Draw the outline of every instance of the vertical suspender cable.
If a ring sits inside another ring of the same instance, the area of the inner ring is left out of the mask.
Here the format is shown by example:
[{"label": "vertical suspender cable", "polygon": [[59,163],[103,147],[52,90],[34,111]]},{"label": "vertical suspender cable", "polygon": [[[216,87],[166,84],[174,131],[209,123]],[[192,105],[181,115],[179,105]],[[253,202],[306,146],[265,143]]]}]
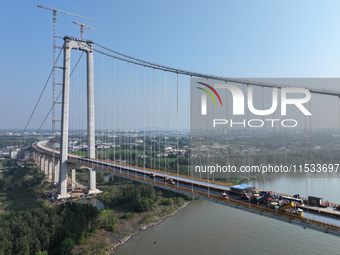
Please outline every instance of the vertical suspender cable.
[{"label": "vertical suspender cable", "polygon": [[[126,132],[128,128],[127,129],[128,121],[128,112],[127,110],[127,114],[123,114],[124,118],[123,124],[124,123],[126,124],[123,126],[124,132],[125,148],[124,152],[125,156],[125,164],[127,164],[128,160],[128,133]],[[126,88],[129,83],[129,62],[125,63],[126,66],[127,64],[127,72],[126,70],[127,79],[125,79],[124,86],[125,84],[124,88]],[[125,90],[124,91],[124,96],[126,99],[126,94],[129,92]],[[123,107],[124,113],[127,107]],[[128,99],[129,101],[129,96]]]},{"label": "vertical suspender cable", "polygon": [[[102,60],[102,73],[100,85],[100,92],[96,93],[99,94],[101,98],[100,107],[100,125],[101,127],[96,130],[99,130],[101,132],[97,132],[98,137],[98,141],[97,142],[101,143],[101,146],[102,148],[100,152],[100,158],[103,159],[104,159],[105,155],[105,147],[104,143],[105,139],[105,124],[104,117],[105,115],[103,111],[104,111],[105,97],[104,99],[105,88],[104,84],[105,78],[105,56],[103,56],[101,62]],[[98,148],[97,151],[99,151]]]},{"label": "vertical suspender cable", "polygon": [[[84,156],[88,156],[87,153],[87,149],[85,148],[86,142],[86,127],[85,110],[82,115],[82,122],[83,130],[82,128],[83,138],[84,152]],[[86,97],[85,93],[85,89],[82,89],[83,106],[84,108],[82,109],[85,109],[85,105],[86,105],[84,101],[84,100]],[[84,67],[84,61],[82,61],[82,68],[81,68],[83,71]],[[82,84],[84,84],[83,82],[83,78],[82,80]]]},{"label": "vertical suspender cable", "polygon": [[[187,123],[188,141],[188,151],[187,155],[188,159],[188,175],[193,181],[193,177],[190,170],[190,160],[192,147],[191,146],[192,141],[191,140],[190,120],[190,99],[191,101],[190,94],[190,78],[188,84],[187,109]],[[191,191],[193,192],[193,183],[191,180]]]},{"label": "vertical suspender cable", "polygon": [[120,164],[119,162],[120,168],[120,172],[122,172],[122,138],[121,140],[122,132],[122,114],[121,97],[122,93],[121,89],[122,85],[121,83],[122,77],[122,61],[120,61],[119,66],[119,138],[119,152]]},{"label": "vertical suspender cable", "polygon": [[[98,94],[101,94],[101,98],[102,98],[100,106],[101,117],[100,126],[101,126],[100,129],[98,128],[97,130],[100,130],[100,133],[97,132],[98,136],[98,140],[100,136],[101,138],[100,141],[102,143],[102,147],[100,155],[100,157],[102,160],[105,156],[105,146],[103,142],[104,140],[105,142],[105,130],[104,111],[105,100],[104,91],[105,93],[104,86],[104,78],[102,77],[105,77],[105,56],[102,56],[101,62],[102,64],[102,72],[101,76],[100,89],[101,93],[98,92]],[[99,151],[97,148],[98,153],[99,155]],[[104,137],[101,136],[103,134]]]},{"label": "vertical suspender cable", "polygon": [[127,81],[128,79],[126,76],[126,64],[127,66],[128,62],[123,62],[123,69],[122,88],[122,92],[120,96],[124,98],[125,98],[124,102],[123,100],[124,107],[122,107],[122,131],[122,144],[124,144],[124,149],[122,157],[124,158],[123,165],[127,163],[127,158],[126,135],[126,117],[125,113],[126,107],[125,108],[126,95],[126,89],[125,91]]},{"label": "vertical suspender cable", "polygon": [[[309,134],[311,137],[312,133],[312,120],[311,116],[307,117],[309,118]],[[309,104],[309,109],[310,107],[309,111],[312,112],[312,102],[310,99]]]},{"label": "vertical suspender cable", "polygon": [[109,95],[109,60],[110,59],[106,58],[106,76],[107,81],[105,82],[106,88],[107,89],[105,89],[107,93],[104,94],[106,103],[104,105],[105,112],[107,117],[105,119],[106,124],[105,127],[105,145],[104,143],[105,149],[105,160],[109,159],[107,157],[108,149],[107,151],[108,139],[108,125],[110,116],[109,112],[110,113],[109,103],[108,99]]},{"label": "vertical suspender cable", "polygon": [[[312,137],[312,121],[311,116],[306,117],[308,118],[309,124],[309,139],[311,145]],[[311,161],[313,158],[313,151],[310,149],[309,157]],[[312,103],[310,99],[309,104],[309,111],[312,112]]]},{"label": "vertical suspender cable", "polygon": [[[164,73],[165,77],[165,81],[164,79],[165,84],[164,88],[165,88],[164,92],[165,102],[165,113],[164,118],[165,122],[165,126],[164,143],[164,170],[167,175],[167,167],[166,163],[167,163],[166,157],[167,159],[166,148],[166,143],[167,127],[167,89],[166,84],[167,86],[166,81],[166,70]],[[166,186],[166,183],[165,184]]]},{"label": "vertical suspender cable", "polygon": [[[111,137],[110,141],[111,147],[109,159],[114,161],[114,156],[113,154],[112,156],[112,150],[114,154],[115,148],[114,136],[115,132],[114,123],[115,110],[114,105],[115,101],[114,100],[115,91],[114,86],[115,73],[114,66],[115,59],[113,59],[113,67],[112,69],[112,62],[110,62],[110,88],[111,89],[109,94],[110,96],[109,100],[110,102],[110,106],[109,106],[111,110],[110,115],[110,120]],[[113,68],[113,76],[112,75],[112,70]],[[113,132],[113,138],[112,135],[112,130]],[[113,146],[113,150],[112,149],[112,145]]]},{"label": "vertical suspender cable", "polygon": [[128,85],[128,93],[127,116],[128,120],[127,125],[127,132],[128,138],[127,136],[128,141],[127,145],[128,151],[128,165],[132,165],[131,162],[131,133],[130,128],[131,130],[130,123],[130,103],[131,81],[132,81],[131,78],[130,72],[131,74],[131,67],[129,62],[128,67],[128,74],[129,78]]},{"label": "vertical suspender cable", "polygon": [[[154,162],[155,164],[154,155],[155,157],[154,153],[155,139],[154,135],[153,118],[153,113],[154,113],[153,109],[155,106],[153,99],[154,100],[153,92],[155,89],[155,67],[153,70],[153,83],[151,91],[150,107],[151,129],[151,169],[155,169],[155,167]],[[153,178],[154,183],[155,182],[155,178]]]},{"label": "vertical suspender cable", "polygon": [[[107,138],[109,149],[108,156],[107,158],[110,162],[112,159],[111,160],[112,147],[112,141],[111,137],[112,133],[112,104],[111,95],[112,95],[111,91],[112,87],[111,80],[111,60],[112,59],[108,58],[108,90],[107,94],[108,100],[108,117],[109,115],[108,123],[108,138]],[[110,132],[110,136],[109,134]]]},{"label": "vertical suspender cable", "polygon": [[178,72],[177,75],[177,187],[179,190],[179,180],[178,182],[179,176],[179,93],[178,86],[179,88],[178,79]]},{"label": "vertical suspender cable", "polygon": [[[243,165],[246,165],[247,162],[245,161],[247,160],[246,157],[246,150],[245,152],[246,144],[246,131],[244,127],[242,134],[243,132],[243,146],[244,146],[242,150],[243,156]],[[243,89],[243,93],[245,96],[245,89],[246,85],[244,83],[242,87]],[[247,110],[246,112],[246,119],[247,117]]]},{"label": "vertical suspender cable", "polygon": [[113,93],[114,91],[113,98],[114,103],[113,116],[113,128],[114,132],[113,137],[114,143],[113,141],[114,147],[113,160],[116,164],[116,145],[117,147],[116,140],[116,106],[115,102],[116,96],[116,64],[116,60],[114,57],[113,68],[113,73],[114,71],[113,80]]},{"label": "vertical suspender cable", "polygon": [[[245,139],[246,145],[245,147],[248,148],[247,153],[246,161],[246,165],[251,165],[251,155],[250,150],[251,146],[249,138],[250,134],[249,133],[249,127],[247,123],[245,131],[246,135]],[[245,116],[246,120],[249,120],[249,112],[247,106],[246,109]],[[248,90],[249,85],[246,85],[245,87],[246,93]],[[247,179],[249,183],[249,176],[247,176]]]},{"label": "vertical suspender cable", "polygon": [[[160,73],[158,70],[158,170],[161,170],[161,157],[160,150],[161,140],[160,135],[161,123],[160,118],[161,108],[160,101],[161,95],[160,91],[161,87],[160,77]],[[339,125],[339,131],[340,129],[340,123]],[[340,117],[339,119],[339,124],[340,122]],[[340,98],[339,101],[340,103]]]},{"label": "vertical suspender cable", "polygon": [[143,127],[144,131],[143,138],[143,151],[144,149],[143,156],[143,160],[144,176],[144,180],[145,178],[145,170],[146,150],[146,142],[145,123],[146,125],[145,120],[145,67],[144,65],[143,74]]},{"label": "vertical suspender cable", "polygon": [[[105,112],[104,114],[105,98],[105,78],[100,78],[102,79],[101,86],[102,86],[101,93],[101,115],[101,130],[100,134],[103,134],[103,136],[101,140],[103,146],[102,147],[101,158],[104,159],[105,157],[106,152],[105,147],[105,134],[106,136],[105,123],[106,121],[104,120]],[[103,61],[102,59],[103,65],[103,76],[101,77],[106,77],[105,74],[106,65],[105,64],[105,56],[103,56]],[[98,137],[100,137],[99,135]]]},{"label": "vertical suspender cable", "polygon": [[[208,121],[206,126],[206,131],[205,140],[206,138],[208,143],[209,139],[209,136],[212,135],[212,139],[211,140],[215,139],[214,138],[214,134],[210,134],[208,131]],[[207,174],[208,186],[207,190],[208,194],[208,198],[210,195],[210,175],[209,173]],[[207,152],[206,163],[207,167],[208,166],[210,162],[209,156]],[[214,115],[214,107],[212,110],[212,115]],[[210,83],[208,79],[207,80],[207,84],[209,84]],[[205,192],[205,187],[204,190]]]},{"label": "vertical suspender cable", "polygon": [[[225,134],[224,134],[226,139],[227,151],[226,162],[226,166],[230,164],[229,146],[228,137],[228,127],[226,126],[225,130]],[[226,106],[226,119],[229,119],[228,116],[229,115],[228,110],[229,110],[228,105],[228,98],[227,100],[228,95],[227,91],[225,91],[226,99],[225,108]],[[230,173],[228,172],[226,176],[226,185],[228,182],[228,178]]]},{"label": "vertical suspender cable", "polygon": [[338,121],[338,125],[339,131],[338,129],[339,133],[338,134],[340,138],[340,97],[338,97],[338,113],[339,111],[338,115],[339,114],[338,118],[339,117]]},{"label": "vertical suspender cable", "polygon": [[[139,138],[139,134],[138,121],[139,123],[138,119],[139,115],[138,112],[140,108],[138,104],[138,72],[138,65],[135,65],[135,82],[136,100],[136,112],[135,110],[136,116],[136,124],[137,140],[141,139]],[[138,147],[139,140],[138,143],[136,145],[136,164],[137,168],[139,166],[138,153]],[[135,172],[135,173],[137,177],[137,172]]]},{"label": "vertical suspender cable", "polygon": [[[284,138],[285,142],[284,157],[285,165],[287,165],[287,154],[288,144],[287,131],[288,130],[284,129]],[[286,114],[284,117],[285,121],[286,119]]]},{"label": "vertical suspender cable", "polygon": [[[274,154],[274,158],[273,156],[274,162],[273,162],[275,166],[276,164],[276,150],[275,146],[277,146],[277,142],[275,132],[275,123],[273,121],[273,140]],[[273,119],[275,119],[275,110],[273,113]]]},{"label": "vertical suspender cable", "polygon": [[307,133],[308,133],[307,130],[308,130],[307,123],[307,118],[305,114],[303,118],[304,122],[304,160],[303,164],[308,163],[308,154],[307,149],[308,145],[307,142],[308,144]]},{"label": "vertical suspender cable", "polygon": [[[263,141],[262,150],[262,158],[263,162],[262,162],[264,165],[265,161],[265,142],[266,138],[265,140],[266,136],[265,138],[266,134],[266,125],[264,125]],[[264,110],[264,88],[262,85],[261,89],[262,87],[262,110]],[[263,123],[265,118],[263,115]]]}]

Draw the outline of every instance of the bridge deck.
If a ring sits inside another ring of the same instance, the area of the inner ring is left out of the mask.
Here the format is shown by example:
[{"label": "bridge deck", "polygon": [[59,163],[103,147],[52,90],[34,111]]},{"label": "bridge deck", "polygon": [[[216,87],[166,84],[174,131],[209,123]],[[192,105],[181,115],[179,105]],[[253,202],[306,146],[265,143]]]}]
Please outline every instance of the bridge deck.
[{"label": "bridge deck", "polygon": [[[195,179],[180,175],[167,173],[157,170],[152,170],[121,164],[114,162],[88,158],[77,155],[69,154],[68,159],[70,163],[78,164],[94,168],[106,172],[144,183],[163,188],[176,192],[198,197],[226,205],[241,209],[259,213],[269,217],[273,217],[282,220],[291,222],[304,227],[309,227],[324,231],[336,235],[340,236],[340,213],[333,211],[330,215],[339,217],[336,219],[325,216],[318,214],[317,219],[311,214],[316,211],[311,210],[302,218],[293,214],[268,208],[263,205],[256,205],[241,199],[239,194],[232,192],[228,185],[221,183],[199,179]],[[44,142],[40,142],[33,146],[35,150],[45,154],[51,154],[53,149],[44,146]],[[176,184],[171,184],[164,181],[164,177],[172,178]],[[228,192],[229,199],[222,198],[222,192]],[[58,152],[55,157],[59,157]]]}]

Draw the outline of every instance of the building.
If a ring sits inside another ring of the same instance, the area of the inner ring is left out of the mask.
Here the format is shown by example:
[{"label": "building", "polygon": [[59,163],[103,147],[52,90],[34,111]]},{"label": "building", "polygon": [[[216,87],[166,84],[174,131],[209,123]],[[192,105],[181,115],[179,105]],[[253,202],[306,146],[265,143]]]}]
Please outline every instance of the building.
[{"label": "building", "polygon": [[18,156],[18,152],[19,154],[20,149],[11,149],[9,155],[10,159],[16,159]]}]

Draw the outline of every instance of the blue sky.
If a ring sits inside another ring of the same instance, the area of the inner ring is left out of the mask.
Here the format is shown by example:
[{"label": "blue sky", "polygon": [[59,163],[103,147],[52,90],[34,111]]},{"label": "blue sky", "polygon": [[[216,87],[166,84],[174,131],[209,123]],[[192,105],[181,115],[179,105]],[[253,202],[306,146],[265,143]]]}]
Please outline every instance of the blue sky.
[{"label": "blue sky", "polygon": [[[120,52],[157,63],[194,71],[230,77],[339,77],[340,69],[340,1],[233,1],[217,0],[208,1],[198,0],[146,1],[136,0],[114,1],[64,0],[53,1],[49,0],[41,1],[14,0],[2,1],[0,11],[1,32],[2,36],[0,43],[1,50],[0,73],[1,96],[0,105],[0,129],[11,128],[23,129],[51,69],[52,57],[52,13],[46,10],[38,9],[37,4],[64,10],[97,19],[97,23],[58,13],[57,32],[59,36],[69,35],[79,36],[79,28],[72,23],[74,20],[96,28],[98,32],[86,30],[85,37]],[[47,94],[42,102],[42,108],[46,110],[51,104],[51,94]],[[32,123],[31,128],[39,126],[38,121]]]}]

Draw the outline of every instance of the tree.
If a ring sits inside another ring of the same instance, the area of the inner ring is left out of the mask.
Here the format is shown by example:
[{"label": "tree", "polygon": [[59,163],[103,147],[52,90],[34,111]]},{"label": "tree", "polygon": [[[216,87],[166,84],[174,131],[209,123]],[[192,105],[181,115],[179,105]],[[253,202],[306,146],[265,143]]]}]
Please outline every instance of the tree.
[{"label": "tree", "polygon": [[0,191],[5,191],[10,187],[10,183],[8,179],[6,178],[4,179],[0,179]]},{"label": "tree", "polygon": [[149,198],[146,198],[139,203],[139,208],[141,212],[143,212],[148,211],[152,209],[154,205],[154,201],[153,200]]},{"label": "tree", "polygon": [[96,175],[97,175],[96,178],[98,183],[105,183],[104,175],[103,172],[98,172],[97,170]]},{"label": "tree", "polygon": [[71,254],[74,244],[98,228],[98,216],[99,212],[97,208],[91,205],[74,203],[67,203],[54,207],[38,208],[30,210],[18,212],[10,214],[0,214],[0,254],[25,254],[46,255],[47,251],[51,254]]},{"label": "tree", "polygon": [[39,251],[34,254],[36,255],[48,255],[48,252],[46,251]]},{"label": "tree", "polygon": [[74,240],[70,238],[65,238],[67,239],[64,239],[61,243],[58,248],[59,253],[57,254],[64,255],[71,255],[75,244]]}]

